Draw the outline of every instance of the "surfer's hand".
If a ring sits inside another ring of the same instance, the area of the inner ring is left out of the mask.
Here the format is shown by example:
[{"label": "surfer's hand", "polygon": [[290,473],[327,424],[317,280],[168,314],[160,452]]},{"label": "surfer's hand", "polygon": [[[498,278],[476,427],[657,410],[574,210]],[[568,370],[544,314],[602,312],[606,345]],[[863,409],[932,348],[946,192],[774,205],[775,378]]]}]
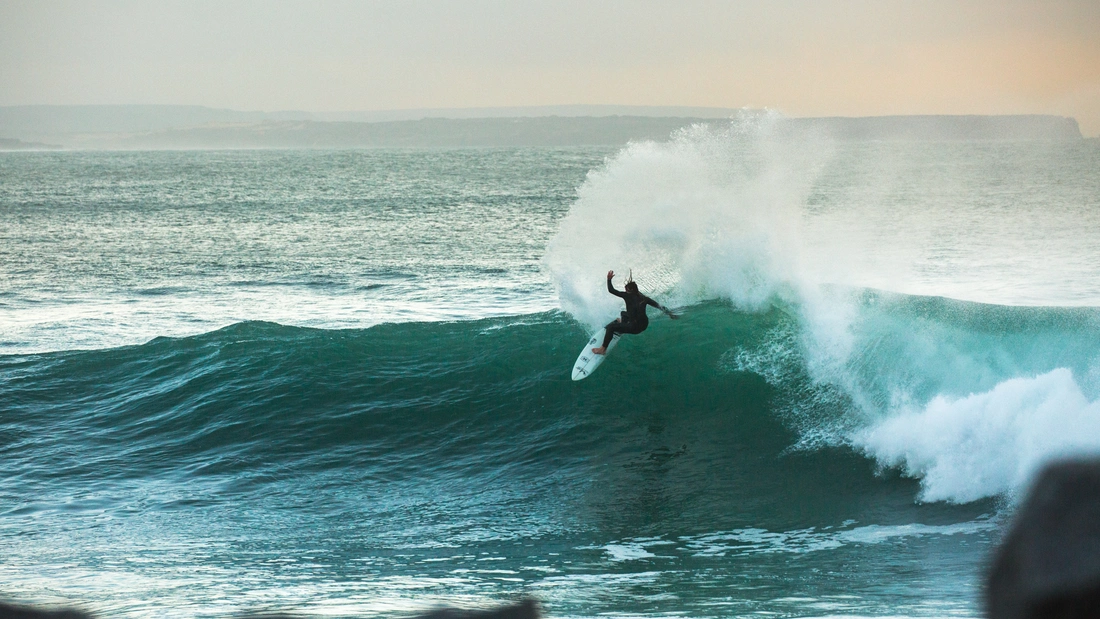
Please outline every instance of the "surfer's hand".
[{"label": "surfer's hand", "polygon": [[613,270],[609,270],[607,274],[607,279],[609,280],[613,279],[614,275],[614,271]]},{"label": "surfer's hand", "polygon": [[680,318],[680,316],[671,312],[669,312],[668,315],[670,319],[676,320]]}]

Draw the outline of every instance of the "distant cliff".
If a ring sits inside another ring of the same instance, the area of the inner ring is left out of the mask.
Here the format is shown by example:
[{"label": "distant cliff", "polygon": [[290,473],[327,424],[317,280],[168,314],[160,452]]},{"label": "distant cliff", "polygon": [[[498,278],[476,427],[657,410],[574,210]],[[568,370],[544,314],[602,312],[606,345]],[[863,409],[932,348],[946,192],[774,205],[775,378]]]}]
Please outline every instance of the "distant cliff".
[{"label": "distant cliff", "polygon": [[132,135],[121,140],[120,145],[129,148],[198,148],[202,147],[317,148],[416,148],[558,146],[620,146],[632,140],[666,140],[674,130],[708,119],[631,117],[535,117],[524,118],[447,119],[443,118],[385,122],[266,122],[257,124],[199,127]]},{"label": "distant cliff", "polygon": [[985,116],[974,115],[946,116],[925,115],[921,116],[890,116],[855,118],[836,117],[789,119],[791,125],[812,127],[840,140],[891,140],[924,141],[980,140],[1074,140],[1083,139],[1077,121],[1073,118],[1039,115]]},{"label": "distant cliff", "polygon": [[29,150],[56,150],[64,148],[59,145],[34,142],[27,142],[17,139],[0,138],[0,151]]},{"label": "distant cliff", "polygon": [[[512,108],[495,112],[517,114],[512,117],[451,118],[439,117],[368,122],[360,120],[323,120],[331,117],[348,118],[388,117],[378,113],[316,115],[304,112],[240,112],[192,106],[24,106],[0,108],[0,134],[27,140],[58,143],[70,148],[116,149],[293,148],[417,148],[556,146],[619,146],[633,140],[666,140],[675,129],[698,123],[719,124],[729,121],[718,117],[727,110],[702,108],[668,108],[669,116],[660,116],[661,108],[598,107]],[[784,120],[792,129],[816,131],[838,140],[1077,140],[1082,138],[1077,122],[1070,117],[1035,116],[902,116],[855,118],[801,118]],[[605,115],[612,111],[634,111],[638,114]],[[691,112],[707,116],[674,115],[670,112]],[[560,110],[564,115],[529,115]],[[424,113],[465,113],[445,110]]]},{"label": "distant cliff", "polygon": [[[125,148],[325,148],[431,147],[616,146],[635,140],[666,140],[674,130],[696,123],[723,123],[728,121],[702,118],[668,117],[613,116],[609,117],[549,117],[461,119],[431,118],[418,120],[383,122],[337,122],[291,121],[197,127],[162,131],[119,137],[118,145]],[[1000,140],[1076,140],[1082,138],[1076,121],[1069,118],[1042,116],[915,116],[909,117],[835,118],[788,119],[790,127],[818,131],[838,140],[896,140],[915,141]]]}]

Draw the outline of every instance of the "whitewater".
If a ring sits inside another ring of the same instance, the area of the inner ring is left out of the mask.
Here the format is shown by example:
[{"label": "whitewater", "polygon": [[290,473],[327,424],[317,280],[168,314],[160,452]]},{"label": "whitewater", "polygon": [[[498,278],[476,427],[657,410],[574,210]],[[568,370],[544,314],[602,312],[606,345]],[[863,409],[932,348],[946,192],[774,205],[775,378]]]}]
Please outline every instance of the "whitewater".
[{"label": "whitewater", "polygon": [[[447,605],[481,607],[533,594],[553,616],[976,616],[985,558],[1039,467],[1057,458],[1100,454],[1100,149],[1095,141],[838,142],[767,113],[685,128],[663,141],[600,148],[331,151],[51,152],[0,155],[0,597],[32,604],[74,603],[107,616],[220,616],[248,611],[387,617]],[[644,292],[684,314],[679,322],[654,316],[645,334],[626,337],[596,375],[578,384],[568,370],[588,331],[617,315],[620,303],[603,288],[608,269],[633,274]]]}]

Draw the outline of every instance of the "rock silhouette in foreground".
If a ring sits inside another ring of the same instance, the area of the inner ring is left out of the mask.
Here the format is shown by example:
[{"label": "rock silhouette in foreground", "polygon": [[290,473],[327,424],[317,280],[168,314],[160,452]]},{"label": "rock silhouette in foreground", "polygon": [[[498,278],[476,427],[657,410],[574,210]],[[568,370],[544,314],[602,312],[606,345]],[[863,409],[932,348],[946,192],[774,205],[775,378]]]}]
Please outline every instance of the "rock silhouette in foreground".
[{"label": "rock silhouette in foreground", "polygon": [[1012,525],[995,556],[985,591],[986,612],[991,619],[1070,618],[1100,617],[1100,460],[1064,462],[1052,465],[1042,472],[1015,517]]}]

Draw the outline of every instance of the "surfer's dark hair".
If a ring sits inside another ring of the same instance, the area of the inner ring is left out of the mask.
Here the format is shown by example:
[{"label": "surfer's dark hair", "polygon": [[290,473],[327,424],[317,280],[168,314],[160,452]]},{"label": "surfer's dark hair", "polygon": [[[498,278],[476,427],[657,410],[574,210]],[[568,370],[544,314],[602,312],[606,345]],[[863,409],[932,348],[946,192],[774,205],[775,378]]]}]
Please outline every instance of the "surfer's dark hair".
[{"label": "surfer's dark hair", "polygon": [[624,287],[627,291],[634,292],[638,292],[638,286],[636,282],[632,281],[628,281]]}]

